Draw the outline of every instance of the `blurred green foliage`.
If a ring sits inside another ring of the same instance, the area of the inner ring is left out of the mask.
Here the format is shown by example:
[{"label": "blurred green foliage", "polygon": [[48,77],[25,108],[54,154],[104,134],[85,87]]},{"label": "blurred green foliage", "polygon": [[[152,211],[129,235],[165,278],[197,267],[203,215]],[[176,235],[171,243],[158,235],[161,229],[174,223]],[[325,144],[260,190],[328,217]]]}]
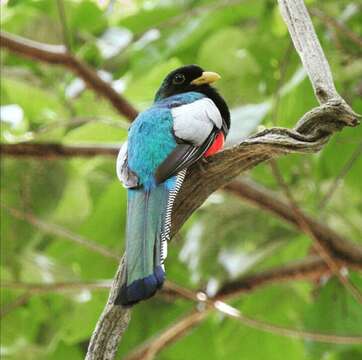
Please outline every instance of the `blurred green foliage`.
[{"label": "blurred green foliage", "polygon": [[[143,110],[151,103],[156,89],[167,72],[182,64],[194,63],[223,74],[218,86],[233,111],[233,137],[240,140],[261,125],[290,127],[316,103],[311,86],[292,47],[290,38],[274,1],[149,0],[109,1],[64,1],[71,48],[74,54],[99,70],[138,108]],[[299,259],[310,252],[311,240],[278,220],[219,191],[193,216],[171,246],[166,264],[169,279],[190,288],[207,289],[212,282],[218,284],[240,275]],[[99,158],[56,161],[1,159],[1,204],[35,215],[44,221],[58,224],[121,255],[123,247],[126,204],[126,193],[116,179],[114,159]],[[53,67],[4,51],[1,55],[2,78],[1,85],[1,141],[11,143],[30,140],[77,144],[120,144],[128,136],[126,123],[108,102],[84,87],[83,83],[61,66]],[[1,330],[1,356],[5,359],[82,359],[90,336],[107,297],[106,291],[79,290],[65,293],[51,293],[31,296],[27,302],[4,316]],[[360,127],[338,133],[319,154],[307,156],[292,155],[278,160],[283,175],[292,188],[301,207],[350,240],[361,242],[361,157],[355,162],[323,210],[318,206],[337,176],[360,144],[362,131]],[[69,241],[60,236],[52,235],[14,217],[2,206],[1,211],[1,281],[46,283],[111,279],[118,265],[112,260]],[[158,355],[158,359],[318,359],[341,360],[362,358],[362,347],[319,344],[281,337],[248,329],[239,323],[214,314],[188,335],[165,349]],[[362,334],[362,310],[338,282],[333,279],[317,284],[296,283],[268,286],[238,299],[232,304],[248,315],[286,326],[340,334]],[[340,92],[358,113],[362,113],[362,52],[350,39],[319,19],[314,17],[316,29],[333,71]],[[1,29],[45,43],[60,44],[64,38],[55,0],[8,0],[1,4]],[[191,304],[182,300],[172,301],[159,297],[135,307],[130,326],[123,339],[118,353],[124,354],[177,319],[191,308]],[[361,4],[355,0],[332,0],[325,2],[310,0],[306,4],[344,22],[355,34],[362,35]],[[260,165],[247,174],[274,191],[279,189],[268,165]],[[1,304],[5,309],[24,293],[19,290],[2,289]],[[354,273],[352,280],[361,287],[361,279]]]}]

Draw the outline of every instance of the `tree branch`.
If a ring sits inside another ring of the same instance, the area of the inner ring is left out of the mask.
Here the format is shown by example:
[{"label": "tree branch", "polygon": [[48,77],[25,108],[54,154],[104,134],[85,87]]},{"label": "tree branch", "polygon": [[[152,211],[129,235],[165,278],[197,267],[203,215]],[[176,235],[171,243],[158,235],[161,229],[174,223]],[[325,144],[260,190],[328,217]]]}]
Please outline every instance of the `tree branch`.
[{"label": "tree branch", "polygon": [[362,37],[357,34],[351,30],[343,23],[326,14],[321,10],[317,8],[314,7],[310,9],[311,14],[317,17],[324,23],[328,26],[328,25],[333,27],[339,32],[348,38],[357,46],[361,49],[362,49]]},{"label": "tree branch", "polygon": [[52,159],[74,157],[80,157],[109,156],[117,156],[120,146],[108,146],[104,145],[88,146],[81,146],[65,145],[57,143],[18,143],[14,144],[0,144],[0,154],[16,157],[34,157],[46,159]]},{"label": "tree branch", "polygon": [[15,282],[14,281],[2,282],[0,283],[0,287],[3,288],[17,290],[26,290],[28,294],[34,295],[38,294],[53,293],[61,293],[70,291],[91,290],[96,290],[109,289],[111,286],[111,280],[97,280],[99,281],[85,282],[76,281],[70,282],[41,283]]},{"label": "tree branch", "polygon": [[[293,281],[318,280],[323,276],[328,276],[333,275],[331,270],[321,258],[314,256],[302,260],[278,267],[273,268],[254,274],[247,275],[223,285],[210,301],[222,301],[234,298],[241,294],[248,293],[266,285],[277,282],[277,283]],[[201,323],[210,312],[211,307],[201,312],[193,312],[183,317],[175,323],[171,325],[163,331],[149,339],[134,349],[125,359],[130,360],[153,359],[155,355],[165,347],[178,340],[189,332],[194,327]],[[199,301],[197,294],[193,294],[191,300]],[[358,266],[358,270],[362,270],[362,263]],[[247,321],[252,319],[248,318]],[[318,335],[314,333],[314,336]]]},{"label": "tree branch", "polygon": [[288,185],[284,180],[282,175],[275,161],[271,161],[270,165],[272,169],[273,174],[286,196],[294,213],[299,224],[299,227],[303,229],[303,232],[309,236],[313,241],[313,247],[335,275],[336,275],[339,280],[357,301],[362,305],[362,296],[358,289],[352,284],[349,280],[341,271],[341,265],[334,259],[333,254],[330,253],[329,248],[325,247],[323,242],[321,242],[319,238],[315,236],[314,232],[310,228],[309,224],[305,221],[304,216],[295,200],[293,195]]},{"label": "tree branch", "polygon": [[124,360],[149,360],[153,359],[156,354],[163,348],[176,341],[180,338],[184,336],[194,327],[204,320],[210,311],[203,310],[205,311],[193,311],[174,323],[165,330],[158,334],[148,340],[125,357]]},{"label": "tree branch", "polygon": [[295,48],[299,55],[306,71],[311,81],[316,97],[321,104],[325,103],[329,100],[334,99],[341,99],[335,88],[329,65],[320,44],[316,34],[311,20],[303,0],[278,0],[280,11],[287,26]]},{"label": "tree branch", "polygon": [[109,100],[117,111],[131,121],[137,116],[138,112],[132,105],[113,89],[111,85],[105,81],[101,79],[95,71],[85,63],[78,59],[68,52],[66,48],[62,45],[50,45],[37,42],[4,32],[0,32],[0,46],[4,48],[31,59],[45,62],[49,64],[58,65],[62,65],[66,67],[76,75],[83,79],[88,86]]},{"label": "tree branch", "polygon": [[30,213],[25,213],[18,210],[14,208],[8,207],[0,202],[0,206],[9,212],[13,217],[24,220],[41,230],[45,232],[68,240],[101,255],[105,257],[110,258],[118,262],[120,260],[120,256],[113,251],[95,242],[85,238],[80,235],[74,233],[67,229],[55,224],[43,221]]},{"label": "tree branch", "polygon": [[[291,207],[286,201],[282,201],[276,194],[256,183],[250,180],[243,179],[229,183],[224,189],[233,194],[238,196],[254,205],[267,211],[277,216],[301,230],[304,231]],[[348,267],[360,267],[362,263],[362,251],[361,247],[342,237],[325,224],[321,223],[300,211],[300,214],[308,225],[310,229],[313,233],[336,260],[344,263],[348,263]]]}]

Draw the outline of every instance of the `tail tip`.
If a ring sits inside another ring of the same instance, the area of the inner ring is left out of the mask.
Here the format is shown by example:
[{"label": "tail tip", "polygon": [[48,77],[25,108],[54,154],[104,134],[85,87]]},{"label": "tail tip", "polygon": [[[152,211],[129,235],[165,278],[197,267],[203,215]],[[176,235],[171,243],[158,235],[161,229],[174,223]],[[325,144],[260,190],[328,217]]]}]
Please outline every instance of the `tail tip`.
[{"label": "tail tip", "polygon": [[129,307],[136,304],[140,301],[145,300],[153,296],[162,286],[164,282],[165,278],[165,272],[161,266],[157,266],[154,270],[154,273],[144,278],[133,281],[130,285],[123,285],[120,290],[114,302],[115,305],[121,305],[124,307]]}]

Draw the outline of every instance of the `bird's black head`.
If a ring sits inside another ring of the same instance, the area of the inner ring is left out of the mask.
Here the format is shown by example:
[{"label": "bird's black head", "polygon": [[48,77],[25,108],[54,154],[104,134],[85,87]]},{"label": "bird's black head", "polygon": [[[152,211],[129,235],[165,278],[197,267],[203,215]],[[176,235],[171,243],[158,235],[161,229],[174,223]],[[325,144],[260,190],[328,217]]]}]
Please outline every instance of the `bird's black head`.
[{"label": "bird's black head", "polygon": [[179,68],[173,71],[167,75],[156,94],[155,101],[160,100],[168,97],[174,95],[191,91],[197,91],[205,87],[210,87],[210,84],[221,78],[217,73],[210,72],[206,72],[200,67],[196,65],[188,65]]},{"label": "bird's black head", "polygon": [[192,91],[202,93],[214,101],[220,112],[228,129],[230,126],[230,116],[228,108],[223,98],[219,94],[215,88],[210,85],[221,78],[217,73],[205,71],[200,67],[196,65],[188,65],[179,68],[173,71],[166,76],[155,96],[155,101],[158,101],[174,95]]}]

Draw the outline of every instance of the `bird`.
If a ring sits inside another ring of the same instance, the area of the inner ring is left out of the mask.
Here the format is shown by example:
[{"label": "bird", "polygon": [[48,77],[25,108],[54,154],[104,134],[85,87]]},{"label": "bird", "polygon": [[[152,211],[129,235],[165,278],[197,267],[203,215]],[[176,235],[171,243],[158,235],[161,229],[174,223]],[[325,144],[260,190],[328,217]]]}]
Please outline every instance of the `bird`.
[{"label": "bird", "polygon": [[119,151],[116,163],[117,176],[127,190],[126,252],[121,282],[114,304],[128,307],[153,296],[162,286],[165,280],[165,259],[167,255],[167,243],[170,238],[173,205],[187,175],[187,170],[202,158],[205,160],[222,149],[230,127],[230,113],[226,102],[212,84],[221,78],[216,72],[204,71],[199,65],[187,65],[175,69],[166,76],[156,94],[152,106],[139,114],[128,129],[128,138]]}]

